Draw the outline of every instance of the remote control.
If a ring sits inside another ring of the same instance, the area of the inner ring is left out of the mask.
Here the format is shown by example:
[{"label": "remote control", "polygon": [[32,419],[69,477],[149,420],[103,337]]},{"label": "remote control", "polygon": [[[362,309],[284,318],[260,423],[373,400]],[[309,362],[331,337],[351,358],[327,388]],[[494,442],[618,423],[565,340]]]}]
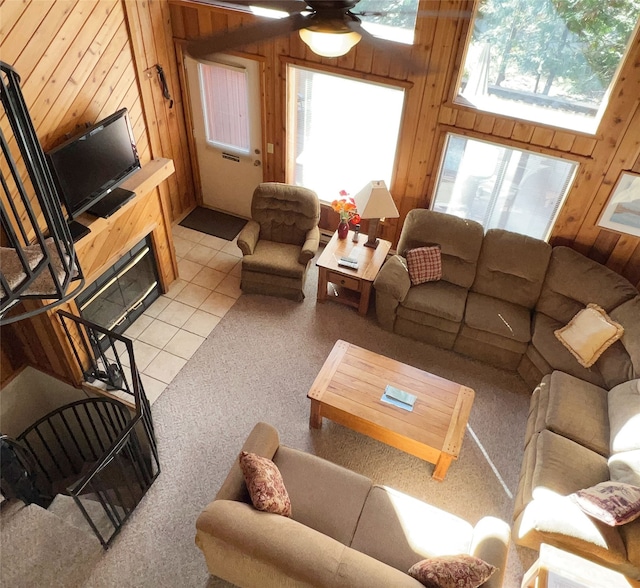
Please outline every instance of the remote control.
[{"label": "remote control", "polygon": [[359,260],[355,257],[342,256],[339,260],[344,261],[348,263],[357,263],[358,261]]}]

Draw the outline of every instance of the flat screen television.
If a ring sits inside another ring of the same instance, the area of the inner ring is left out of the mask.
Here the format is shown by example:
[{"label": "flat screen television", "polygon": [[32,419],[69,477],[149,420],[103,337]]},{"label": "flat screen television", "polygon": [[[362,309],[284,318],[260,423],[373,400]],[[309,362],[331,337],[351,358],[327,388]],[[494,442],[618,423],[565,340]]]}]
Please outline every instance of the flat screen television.
[{"label": "flat screen television", "polygon": [[46,154],[53,179],[70,218],[74,219],[86,211],[96,216],[107,217],[124,205],[135,193],[117,187],[141,166],[127,109],[125,107],[53,149]]}]

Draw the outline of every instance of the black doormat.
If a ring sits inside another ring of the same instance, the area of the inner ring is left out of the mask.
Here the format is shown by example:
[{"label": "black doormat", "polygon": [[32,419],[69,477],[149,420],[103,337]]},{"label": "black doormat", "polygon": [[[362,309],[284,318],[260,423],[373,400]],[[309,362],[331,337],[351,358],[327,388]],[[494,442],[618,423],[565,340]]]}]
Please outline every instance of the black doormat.
[{"label": "black doormat", "polygon": [[192,229],[230,241],[234,239],[245,225],[247,220],[217,211],[201,207],[198,207],[179,223],[179,225]]}]

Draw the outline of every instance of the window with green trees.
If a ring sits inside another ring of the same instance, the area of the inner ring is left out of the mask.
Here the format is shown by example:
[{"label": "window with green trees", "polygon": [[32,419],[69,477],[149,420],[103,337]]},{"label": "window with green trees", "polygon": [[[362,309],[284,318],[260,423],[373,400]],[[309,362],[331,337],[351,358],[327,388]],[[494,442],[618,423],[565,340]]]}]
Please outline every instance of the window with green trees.
[{"label": "window with green trees", "polygon": [[481,0],[473,26],[456,102],[472,105],[483,110],[585,132],[595,132],[606,103],[609,91],[638,24],[640,15],[640,0]]},{"label": "window with green trees", "polygon": [[407,44],[412,44],[414,39],[414,32],[418,10],[419,0],[360,0],[353,10],[356,14],[360,14],[363,25],[372,35]]}]

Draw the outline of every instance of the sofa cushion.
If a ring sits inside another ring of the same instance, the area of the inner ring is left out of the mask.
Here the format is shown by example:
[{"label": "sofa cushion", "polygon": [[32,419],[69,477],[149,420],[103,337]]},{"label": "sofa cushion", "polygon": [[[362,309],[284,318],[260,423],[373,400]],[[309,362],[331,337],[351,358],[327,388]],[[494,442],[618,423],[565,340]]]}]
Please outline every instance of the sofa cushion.
[{"label": "sofa cushion", "polygon": [[551,246],[544,241],[521,234],[500,229],[489,229],[485,234],[478,262],[477,272],[472,291],[508,301],[526,308],[533,308],[538,300],[551,254]]},{"label": "sofa cushion", "polygon": [[[617,566],[625,566],[627,559],[627,550],[621,536],[621,532],[625,527],[611,527],[585,514],[569,496],[560,496],[549,493],[529,503],[526,508],[514,521],[513,535],[517,543],[538,550],[541,542],[546,542],[591,559],[598,558]],[[635,521],[628,525],[636,525]]]},{"label": "sofa cushion", "polygon": [[501,299],[469,291],[464,320],[465,324],[474,329],[487,332],[523,343],[529,342],[531,338],[531,313],[527,308]]},{"label": "sofa cushion", "polygon": [[606,458],[566,438],[547,430],[543,430],[537,434],[535,463],[531,480],[530,496],[526,503],[538,495],[552,492],[562,496],[566,496],[579,490],[593,486],[609,479],[609,472]]},{"label": "sofa cushion", "polygon": [[610,424],[610,450],[612,454],[640,449],[640,379],[623,383],[613,388],[608,395],[609,418]]},{"label": "sofa cushion", "polygon": [[612,320],[600,306],[591,303],[576,314],[566,326],[554,331],[557,338],[565,346],[581,365],[587,368],[594,364],[604,351],[622,336],[624,330],[622,326]]},{"label": "sofa cushion", "polygon": [[428,588],[477,588],[489,579],[496,570],[494,566],[476,557],[464,554],[425,559],[419,561],[408,570],[409,575],[419,581]]},{"label": "sofa cushion", "polygon": [[350,544],[366,498],[372,486],[370,479],[310,454],[281,445],[272,459],[280,470],[291,499],[292,509],[292,517],[299,522],[335,539],[346,545]]},{"label": "sofa cushion", "polygon": [[413,564],[424,558],[457,553],[469,553],[472,537],[473,527],[466,521],[412,497],[390,488],[374,486],[367,499],[352,542],[351,547],[402,571],[406,572]]},{"label": "sofa cushion", "polygon": [[612,454],[608,461],[611,480],[631,484],[636,486],[640,486],[640,449],[636,450],[628,451]]},{"label": "sofa cushion", "polygon": [[640,377],[640,374],[636,374],[629,356],[620,339],[612,344],[609,348],[605,350],[596,363],[598,370],[602,376],[605,388],[610,389],[619,384],[635,378]]},{"label": "sofa cushion", "polygon": [[585,513],[611,526],[623,525],[640,517],[640,488],[626,483],[607,481],[586,489],[577,491],[572,497]]},{"label": "sofa cushion", "polygon": [[253,506],[258,510],[290,517],[291,513],[291,502],[279,470],[271,460],[255,454],[242,451],[239,457],[239,461]]},{"label": "sofa cushion", "polygon": [[279,243],[261,239],[257,243],[253,254],[244,256],[242,260],[242,266],[243,270],[299,279],[303,276],[305,269],[305,265],[299,263],[300,247],[296,245]]},{"label": "sofa cushion", "polygon": [[565,372],[578,378],[602,387],[604,383],[597,364],[587,368],[580,365],[572,354],[558,340],[554,333],[558,329],[565,325],[542,313],[538,312],[534,315],[533,326],[532,342],[536,350],[553,369]]},{"label": "sofa cushion", "polygon": [[440,280],[442,276],[442,267],[441,252],[439,244],[412,249],[406,252],[406,261],[409,274],[413,286],[428,282]]},{"label": "sofa cushion", "polygon": [[640,378],[640,320],[637,319],[640,317],[640,294],[632,299],[611,310],[610,315],[613,319],[621,324],[625,328],[625,332],[621,338],[621,342],[628,354],[635,374],[627,379]]},{"label": "sofa cushion", "polygon": [[425,209],[412,209],[406,216],[398,243],[397,252],[404,256],[407,250],[426,245],[437,243],[441,248],[443,275],[442,279],[446,281],[468,289],[474,281],[477,262],[484,234],[483,227],[476,221],[465,219],[452,215]]},{"label": "sofa cushion", "polygon": [[597,304],[609,312],[624,302],[637,296],[638,292],[630,282],[612,270],[568,247],[560,246],[553,249],[540,296],[536,305],[536,310],[545,314],[564,325],[580,310],[590,303]]},{"label": "sofa cushion", "polygon": [[458,323],[462,322],[467,296],[467,289],[445,281],[441,280],[436,282],[431,282],[412,287],[400,307],[411,310],[432,315]]},{"label": "sofa cushion", "polygon": [[559,371],[554,371],[551,375],[546,377],[534,393],[538,400],[533,433],[544,429],[548,429],[581,445],[605,457],[609,456],[609,439],[608,392],[604,389]]}]

